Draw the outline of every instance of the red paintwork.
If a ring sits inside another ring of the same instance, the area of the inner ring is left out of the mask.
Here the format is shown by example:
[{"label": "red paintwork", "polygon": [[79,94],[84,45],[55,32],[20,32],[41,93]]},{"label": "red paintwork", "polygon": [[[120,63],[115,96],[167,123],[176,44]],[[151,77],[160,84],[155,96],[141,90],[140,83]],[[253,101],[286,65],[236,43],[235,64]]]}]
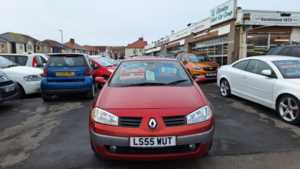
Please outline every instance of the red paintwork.
[{"label": "red paintwork", "polygon": [[94,78],[98,77],[102,77],[109,78],[112,74],[116,67],[115,66],[105,67],[100,64],[95,60],[91,59],[92,64],[96,64],[99,68],[98,69],[93,71],[93,76]]},{"label": "red paintwork", "polygon": [[[100,124],[93,121],[90,116],[89,121],[89,128],[94,132],[105,135],[126,137],[139,136],[141,137],[146,136],[179,136],[196,134],[210,130],[214,125],[214,118],[209,119],[208,121],[193,125],[189,125],[174,127],[166,127],[162,118],[163,116],[186,115],[196,110],[201,107],[209,104],[201,89],[199,87],[195,81],[193,86],[187,86],[183,87],[175,86],[133,87],[110,87],[106,84],[98,96],[97,100],[93,104],[92,108],[97,107],[104,109],[119,116],[132,117],[143,117],[140,128],[134,128],[118,127]],[[109,152],[103,147],[95,147],[96,151],[103,156],[112,159],[137,160],[153,160],[172,159],[198,157],[207,153],[208,151],[208,145],[202,144],[195,151],[186,153],[149,154],[118,154]],[[149,118],[154,118],[158,121],[158,126],[155,130],[149,129],[148,124]]]}]

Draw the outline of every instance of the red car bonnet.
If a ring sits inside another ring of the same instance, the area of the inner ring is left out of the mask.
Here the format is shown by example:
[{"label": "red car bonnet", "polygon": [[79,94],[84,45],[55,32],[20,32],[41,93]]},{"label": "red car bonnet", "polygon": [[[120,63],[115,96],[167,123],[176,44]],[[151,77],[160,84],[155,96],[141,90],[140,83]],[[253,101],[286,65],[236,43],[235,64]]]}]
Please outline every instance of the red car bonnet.
[{"label": "red car bonnet", "polygon": [[208,104],[207,100],[200,90],[200,89],[194,86],[174,87],[161,86],[149,87],[109,87],[105,86],[99,96],[95,106],[105,109],[159,109],[182,108],[196,109]]}]

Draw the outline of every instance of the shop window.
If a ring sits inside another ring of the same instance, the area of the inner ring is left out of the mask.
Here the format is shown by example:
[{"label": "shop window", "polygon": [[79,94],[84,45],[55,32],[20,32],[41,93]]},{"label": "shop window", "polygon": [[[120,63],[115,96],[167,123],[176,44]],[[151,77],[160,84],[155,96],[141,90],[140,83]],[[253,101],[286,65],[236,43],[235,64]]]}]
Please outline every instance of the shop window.
[{"label": "shop window", "polygon": [[290,34],[286,33],[251,33],[247,35],[247,54],[248,58],[250,56],[264,55],[268,52],[271,47],[277,47],[275,46],[285,45],[290,43]]}]

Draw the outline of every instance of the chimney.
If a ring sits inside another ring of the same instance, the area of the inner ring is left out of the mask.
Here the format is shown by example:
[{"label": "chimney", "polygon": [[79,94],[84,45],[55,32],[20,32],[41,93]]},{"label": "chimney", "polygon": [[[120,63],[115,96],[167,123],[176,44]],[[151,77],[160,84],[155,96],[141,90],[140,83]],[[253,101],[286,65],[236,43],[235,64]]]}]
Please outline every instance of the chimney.
[{"label": "chimney", "polygon": [[137,40],[142,41],[144,40],[143,37],[138,37],[140,38]]},{"label": "chimney", "polygon": [[70,43],[75,44],[75,39],[71,38],[70,41]]}]

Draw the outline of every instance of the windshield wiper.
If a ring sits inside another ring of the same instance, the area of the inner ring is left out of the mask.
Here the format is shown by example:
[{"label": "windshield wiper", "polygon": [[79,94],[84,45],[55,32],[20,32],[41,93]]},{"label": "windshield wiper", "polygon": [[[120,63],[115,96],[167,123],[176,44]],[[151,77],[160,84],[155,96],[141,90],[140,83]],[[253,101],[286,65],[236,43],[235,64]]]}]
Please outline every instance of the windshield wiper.
[{"label": "windshield wiper", "polygon": [[7,68],[18,66],[15,64],[11,64],[13,65],[8,65],[4,67]]},{"label": "windshield wiper", "polygon": [[175,85],[185,82],[189,82],[189,80],[185,79],[181,79],[183,80],[179,80],[168,83],[165,85]]},{"label": "windshield wiper", "polygon": [[122,85],[122,87],[126,87],[137,86],[163,86],[168,84],[163,83],[159,83],[149,82],[145,82],[143,83],[138,83],[134,84]]}]

